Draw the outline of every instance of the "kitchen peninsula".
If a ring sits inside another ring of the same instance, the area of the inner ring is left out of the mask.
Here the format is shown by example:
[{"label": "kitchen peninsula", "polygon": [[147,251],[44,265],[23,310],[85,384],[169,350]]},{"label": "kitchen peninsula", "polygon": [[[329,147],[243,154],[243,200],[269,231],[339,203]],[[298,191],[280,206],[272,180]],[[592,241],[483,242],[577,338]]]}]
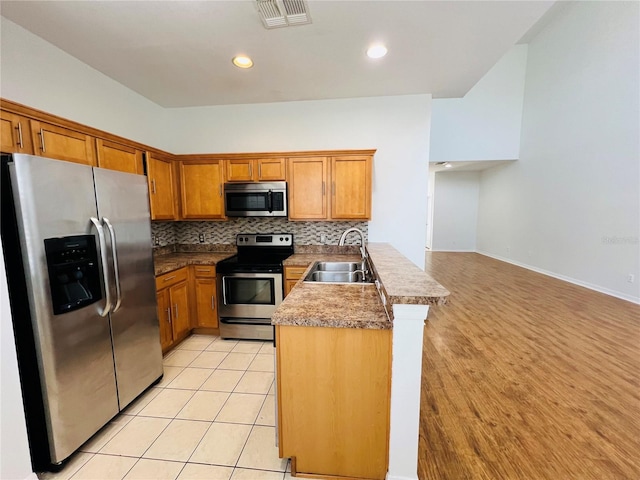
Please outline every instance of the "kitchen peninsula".
[{"label": "kitchen peninsula", "polygon": [[[292,473],[297,476],[322,476],[378,479],[417,478],[417,453],[422,347],[422,332],[429,305],[444,305],[449,292],[388,244],[368,244],[367,251],[379,288],[372,284],[336,284],[308,283],[301,279],[271,317],[276,329],[277,398],[280,456],[292,458]],[[312,255],[294,255],[285,261],[285,266],[306,267],[314,260]]]}]

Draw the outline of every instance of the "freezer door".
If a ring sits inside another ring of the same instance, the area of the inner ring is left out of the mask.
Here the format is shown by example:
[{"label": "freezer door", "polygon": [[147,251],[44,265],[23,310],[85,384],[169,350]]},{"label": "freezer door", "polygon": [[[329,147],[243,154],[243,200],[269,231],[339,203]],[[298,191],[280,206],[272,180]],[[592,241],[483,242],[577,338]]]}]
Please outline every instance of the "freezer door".
[{"label": "freezer door", "polygon": [[115,286],[111,322],[118,393],[120,409],[124,409],[135,398],[163,374],[162,361],[157,310],[151,240],[151,230],[146,177],[132,174],[98,168],[93,168],[99,217],[105,228],[109,254],[108,260]]},{"label": "freezer door", "polygon": [[[34,332],[36,352],[44,403],[51,458],[53,464],[66,458],[118,413],[118,408],[110,334],[109,318],[98,315],[104,308],[104,285],[102,285],[101,300],[70,311],[54,314],[49,274],[45,257],[45,239],[91,234],[87,241],[97,240],[89,218],[97,215],[91,167],[28,155],[15,155],[10,171],[28,293],[31,320]],[[69,242],[61,247],[73,247]]]}]

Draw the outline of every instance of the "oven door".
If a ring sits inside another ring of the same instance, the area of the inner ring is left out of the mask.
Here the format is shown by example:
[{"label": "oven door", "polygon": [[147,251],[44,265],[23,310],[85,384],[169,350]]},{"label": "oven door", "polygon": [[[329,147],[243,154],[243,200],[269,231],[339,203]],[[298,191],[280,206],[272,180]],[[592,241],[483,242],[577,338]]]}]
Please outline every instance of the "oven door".
[{"label": "oven door", "polygon": [[226,273],[218,276],[218,286],[220,302],[219,315],[224,318],[260,318],[269,319],[283,299],[282,273]]}]

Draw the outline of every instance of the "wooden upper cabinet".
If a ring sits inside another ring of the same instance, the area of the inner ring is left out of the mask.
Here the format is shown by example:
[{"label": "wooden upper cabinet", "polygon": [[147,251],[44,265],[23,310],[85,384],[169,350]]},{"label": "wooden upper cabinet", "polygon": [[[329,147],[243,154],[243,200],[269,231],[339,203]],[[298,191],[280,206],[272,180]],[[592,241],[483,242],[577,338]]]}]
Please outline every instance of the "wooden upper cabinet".
[{"label": "wooden upper cabinet", "polygon": [[33,148],[30,128],[29,119],[4,111],[0,111],[0,151],[6,153],[20,153],[33,154]]},{"label": "wooden upper cabinet", "polygon": [[224,201],[223,197],[224,167],[222,160],[188,160],[179,162],[181,199],[181,218],[188,219],[224,219]]},{"label": "wooden upper cabinet", "polygon": [[286,163],[284,158],[265,158],[261,159],[235,159],[227,160],[226,181],[231,182],[275,181],[284,181],[286,178]]},{"label": "wooden upper cabinet", "polygon": [[342,157],[331,157],[331,219],[359,219],[368,220],[371,216],[372,156],[342,156]]},{"label": "wooden upper cabinet", "polygon": [[98,164],[99,167],[135,174],[143,174],[143,152],[134,148],[98,138],[96,141]]},{"label": "wooden upper cabinet", "polygon": [[329,162],[327,157],[298,157],[289,159],[288,170],[289,218],[293,220],[311,220],[326,219],[328,215],[327,200],[328,167]]},{"label": "wooden upper cabinet", "polygon": [[257,181],[284,181],[286,178],[286,163],[284,158],[268,158],[264,159],[259,159],[256,161],[257,165]]},{"label": "wooden upper cabinet", "polygon": [[94,138],[88,135],[65,128],[34,120],[30,120],[32,141],[34,146],[34,153],[40,156],[83,164],[92,166],[96,166],[94,150]]},{"label": "wooden upper cabinet", "polygon": [[173,167],[173,163],[169,157],[161,157],[156,154],[150,153],[147,159],[147,168],[150,200],[151,220],[173,220],[177,219],[177,211],[175,199],[175,193]]}]

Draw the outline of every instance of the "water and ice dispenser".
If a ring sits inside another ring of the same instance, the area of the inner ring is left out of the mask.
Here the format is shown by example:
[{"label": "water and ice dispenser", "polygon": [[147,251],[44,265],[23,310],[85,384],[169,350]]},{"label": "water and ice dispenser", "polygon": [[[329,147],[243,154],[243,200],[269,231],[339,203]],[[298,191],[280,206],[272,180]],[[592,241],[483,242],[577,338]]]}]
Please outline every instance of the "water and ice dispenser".
[{"label": "water and ice dispenser", "polygon": [[50,238],[44,240],[46,258],[48,269],[53,309],[55,315],[66,313],[83,307],[98,301],[102,298],[100,279],[100,273],[95,239],[94,235],[77,235],[68,237]]}]

